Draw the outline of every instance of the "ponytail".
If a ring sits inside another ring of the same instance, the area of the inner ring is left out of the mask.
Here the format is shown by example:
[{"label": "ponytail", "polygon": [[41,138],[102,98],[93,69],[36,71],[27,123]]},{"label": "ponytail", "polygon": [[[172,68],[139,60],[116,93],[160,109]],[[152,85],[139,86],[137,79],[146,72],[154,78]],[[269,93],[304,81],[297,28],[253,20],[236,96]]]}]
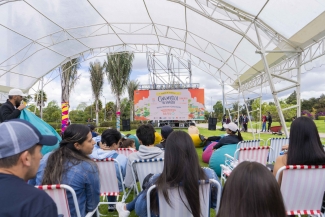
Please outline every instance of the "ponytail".
[{"label": "ponytail", "polygon": [[237,130],[238,133],[238,137],[239,141],[243,141],[244,140],[239,130]]}]

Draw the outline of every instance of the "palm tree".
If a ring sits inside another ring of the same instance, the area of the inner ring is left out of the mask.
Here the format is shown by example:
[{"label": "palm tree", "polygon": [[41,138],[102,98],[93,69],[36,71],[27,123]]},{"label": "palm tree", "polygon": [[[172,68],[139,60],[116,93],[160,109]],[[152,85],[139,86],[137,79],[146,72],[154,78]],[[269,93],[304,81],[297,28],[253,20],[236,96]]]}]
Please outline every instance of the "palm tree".
[{"label": "palm tree", "polygon": [[140,83],[136,80],[132,80],[130,81],[129,81],[127,85],[127,89],[129,97],[130,103],[130,120],[133,121],[134,115],[134,91],[137,90]]},{"label": "palm tree", "polygon": [[105,105],[105,108],[108,116],[110,119],[110,121],[112,121],[112,117],[116,109],[115,109],[116,107],[114,103],[114,102],[111,101],[109,102]]},{"label": "palm tree", "polygon": [[104,80],[104,67],[97,59],[94,63],[90,62],[89,70],[90,74],[90,79],[92,87],[92,91],[95,99],[96,111],[96,124],[98,127],[98,114],[99,110],[98,105],[99,98],[102,92]]},{"label": "palm tree", "polygon": [[60,71],[61,86],[62,90],[61,95],[62,121],[62,125],[61,130],[62,134],[66,129],[69,118],[69,100],[70,94],[80,76],[77,71],[80,66],[78,58],[75,58],[62,65],[59,69]]},{"label": "palm tree", "polygon": [[[42,119],[43,114],[42,109],[45,105],[45,102],[47,102],[47,96],[45,92],[41,90],[39,90],[39,91],[35,93],[34,97],[34,101],[35,101],[37,105],[35,105],[40,107],[40,115]],[[43,99],[42,97],[43,94]]]},{"label": "palm tree", "polygon": [[116,104],[117,108],[116,115],[116,129],[120,131],[120,103],[121,97],[125,90],[131,73],[133,58],[134,60],[134,54],[132,53],[115,53],[117,54],[108,55],[107,53],[107,61],[105,61],[104,65],[106,69],[106,73],[107,75],[108,81],[111,85],[111,89],[113,93],[116,97],[117,102]]}]

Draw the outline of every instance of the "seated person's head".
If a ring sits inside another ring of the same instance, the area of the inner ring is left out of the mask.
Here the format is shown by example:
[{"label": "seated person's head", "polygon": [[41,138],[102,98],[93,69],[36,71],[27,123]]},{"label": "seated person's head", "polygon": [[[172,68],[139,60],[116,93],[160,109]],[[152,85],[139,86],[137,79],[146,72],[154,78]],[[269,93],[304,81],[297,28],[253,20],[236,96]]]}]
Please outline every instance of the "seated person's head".
[{"label": "seated person's head", "polygon": [[122,136],[120,132],[115,129],[108,129],[104,131],[103,132],[101,136],[101,143],[107,147],[108,147],[112,150],[117,150],[119,148],[121,140],[122,140]]},{"label": "seated person's head", "polygon": [[173,128],[168,125],[166,125],[162,127],[161,130],[161,134],[163,139],[166,140],[170,134],[171,133],[173,132]]},{"label": "seated person's head", "polygon": [[90,124],[89,126],[88,124],[89,129],[92,131],[96,130],[95,129],[95,126]]},{"label": "seated person's head", "polygon": [[196,126],[194,122],[192,122],[191,121],[190,126]]},{"label": "seated person's head", "polygon": [[281,217],[285,217],[286,215],[285,209],[282,196],[279,185],[270,171],[261,163],[244,161],[237,166],[231,173],[224,186],[221,199],[219,211],[217,217],[233,216],[240,217]]},{"label": "seated person's head", "polygon": [[154,144],[155,138],[155,131],[152,125],[150,124],[146,124],[139,126],[137,130],[136,131],[136,136],[138,137],[140,144],[147,146],[152,145]]},{"label": "seated person's head", "polygon": [[131,139],[128,139],[122,138],[122,141],[120,143],[120,148],[131,148],[135,149],[135,141]]},{"label": "seated person's head", "polygon": [[223,126],[226,130],[227,134],[235,134],[239,131],[238,127],[235,123],[231,122],[228,124],[223,124]]}]

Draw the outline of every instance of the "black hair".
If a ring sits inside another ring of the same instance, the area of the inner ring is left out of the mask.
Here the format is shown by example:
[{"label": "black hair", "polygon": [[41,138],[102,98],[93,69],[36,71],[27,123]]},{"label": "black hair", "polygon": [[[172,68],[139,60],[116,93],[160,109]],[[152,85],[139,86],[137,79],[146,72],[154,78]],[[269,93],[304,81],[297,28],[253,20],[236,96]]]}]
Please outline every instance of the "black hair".
[{"label": "black hair", "polygon": [[190,126],[196,126],[194,122],[192,122],[191,121]]},{"label": "black hair", "polygon": [[91,129],[89,130],[93,131],[95,128],[95,126],[90,124],[90,125],[87,126]]},{"label": "black hair", "polygon": [[161,191],[163,193],[164,197],[168,204],[172,206],[169,196],[167,191],[170,186],[177,186],[182,183],[183,192],[188,202],[189,207],[186,206],[189,211],[191,212],[194,217],[200,217],[201,211],[200,204],[198,180],[203,180],[207,179],[204,170],[200,167],[198,156],[194,147],[193,142],[189,134],[183,131],[173,131],[168,137],[166,141],[165,147],[164,166],[163,170],[161,174],[158,178],[156,183],[157,187],[155,191],[153,191],[151,195],[152,205],[152,211],[158,214],[158,204],[156,195],[157,191]]},{"label": "black hair", "polygon": [[142,143],[142,145],[149,146],[149,145],[153,145],[155,140],[155,130],[151,124],[144,124],[139,126],[136,131],[136,135],[138,138]]},{"label": "black hair", "polygon": [[244,161],[237,166],[231,173],[224,186],[220,203],[219,211],[217,217],[235,216],[238,217],[286,217],[286,213],[280,188],[272,173],[261,163]]},{"label": "black hair", "polygon": [[132,148],[132,144],[134,143],[135,145],[135,141],[131,139],[128,139],[122,138],[122,140],[119,146],[119,148]]},{"label": "black hair", "polygon": [[14,96],[13,95],[9,95],[8,97],[10,100],[13,99]]},{"label": "black hair", "polygon": [[307,117],[299,117],[294,120],[291,125],[290,130],[289,148],[287,154],[287,165],[318,165],[325,164],[325,153],[321,143],[318,131],[314,121]]},{"label": "black hair", "polygon": [[115,129],[108,129],[104,131],[103,132],[101,136],[101,141],[104,145],[104,143],[109,147],[115,143],[118,144],[119,141],[122,137],[121,133]]}]

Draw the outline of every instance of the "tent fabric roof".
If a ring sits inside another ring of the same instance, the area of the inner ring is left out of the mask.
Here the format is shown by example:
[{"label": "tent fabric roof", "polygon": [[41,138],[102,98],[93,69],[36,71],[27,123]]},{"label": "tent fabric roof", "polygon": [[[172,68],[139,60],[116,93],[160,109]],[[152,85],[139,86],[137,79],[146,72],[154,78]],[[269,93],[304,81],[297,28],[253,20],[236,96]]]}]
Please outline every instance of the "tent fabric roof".
[{"label": "tent fabric roof", "polygon": [[[243,82],[257,75],[264,68],[261,64],[261,58],[255,51],[260,49],[256,34],[256,27],[261,35],[263,46],[269,43],[268,50],[299,50],[303,49],[325,34],[324,18],[325,4],[324,0],[289,0],[285,1],[277,0],[226,0],[222,1],[212,0],[84,0],[0,0],[0,92],[6,92],[12,88],[21,88],[25,93],[42,77],[73,58],[80,56],[84,59],[95,54],[127,51],[169,53],[191,61],[193,65],[208,73],[220,81],[232,84],[240,77]],[[285,54],[279,54],[270,58],[273,64],[284,58]]]}]

